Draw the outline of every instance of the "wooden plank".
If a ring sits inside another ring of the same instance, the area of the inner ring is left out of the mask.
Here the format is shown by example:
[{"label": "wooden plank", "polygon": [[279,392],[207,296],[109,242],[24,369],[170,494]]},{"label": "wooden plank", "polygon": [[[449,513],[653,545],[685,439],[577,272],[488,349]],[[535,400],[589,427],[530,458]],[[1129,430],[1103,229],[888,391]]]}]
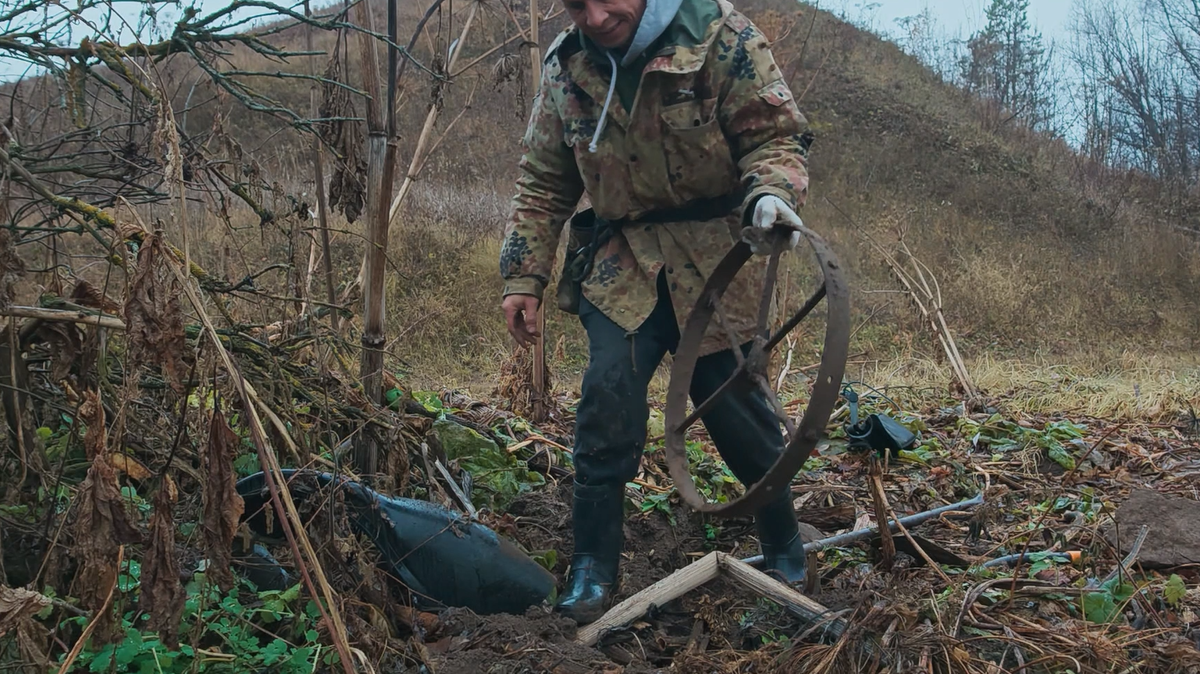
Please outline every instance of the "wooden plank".
[{"label": "wooden plank", "polygon": [[[830,615],[831,611],[819,603],[803,595],[779,581],[743,562],[725,553],[718,553],[720,569],[731,579],[736,581],[760,595],[768,598],[783,606],[799,617],[809,622],[821,620]],[[835,634],[839,635],[846,628],[843,621],[833,621],[830,630],[836,629]]]},{"label": "wooden plank", "polygon": [[577,633],[576,642],[589,646],[594,646],[607,631],[622,627],[645,614],[652,605],[661,606],[716,578],[720,572],[718,557],[724,553],[713,552],[691,564],[678,570],[625,600],[611,609],[595,622],[580,629]]},{"label": "wooden plank", "polygon": [[[827,620],[834,613],[819,603],[801,594],[797,591],[740,560],[724,553],[717,553],[721,572],[727,577],[754,591],[758,594],[774,601],[807,623],[815,623],[826,620],[828,621],[824,631],[829,637],[836,639],[844,634],[848,626],[844,619]],[[882,653],[875,641],[865,637],[856,639],[854,647],[869,657],[880,657],[882,662],[889,662],[887,655]]]}]

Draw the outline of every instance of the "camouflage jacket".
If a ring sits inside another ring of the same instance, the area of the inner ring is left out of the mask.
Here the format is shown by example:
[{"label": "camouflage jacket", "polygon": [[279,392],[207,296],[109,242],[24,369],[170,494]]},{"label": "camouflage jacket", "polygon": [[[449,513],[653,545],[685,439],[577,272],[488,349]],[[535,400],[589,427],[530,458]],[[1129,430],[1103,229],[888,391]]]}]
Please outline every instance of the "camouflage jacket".
[{"label": "camouflage jacket", "polygon": [[[659,45],[646,64],[629,110],[613,101],[595,153],[588,151],[608,89],[610,68],[589,58],[574,26],[558,36],[547,52],[543,76],[523,142],[525,150],[500,258],[505,293],[542,296],[551,274],[561,231],[586,192],[597,215],[608,220],[633,220],[596,253],[593,271],[583,283],[583,295],[616,324],[633,334],[657,303],[657,276],[665,270],[676,316],[681,329],[710,273],[739,238],[743,219],[757,198],[771,193],[798,210],[807,196],[806,146],[800,135],[808,128],[761,32],[725,0],[716,0],[720,15],[696,43]],[[755,257],[739,275],[723,303],[734,330],[744,342],[753,335],[763,261]],[[718,197],[742,191],[743,208],[728,216],[702,221],[639,224],[637,219],[653,211],[677,208],[698,199]],[[712,324],[701,350],[705,354],[729,348],[729,338]],[[692,3],[711,3],[715,0],[685,0],[682,12]]]}]

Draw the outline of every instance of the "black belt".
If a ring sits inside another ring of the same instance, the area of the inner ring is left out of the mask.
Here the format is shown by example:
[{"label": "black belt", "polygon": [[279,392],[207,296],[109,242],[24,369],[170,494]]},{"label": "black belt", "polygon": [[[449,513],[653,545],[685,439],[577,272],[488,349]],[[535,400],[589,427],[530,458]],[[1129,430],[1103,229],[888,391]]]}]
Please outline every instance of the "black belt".
[{"label": "black belt", "polygon": [[592,270],[596,253],[611,240],[612,236],[629,224],[659,224],[676,222],[709,220],[727,216],[737,210],[743,204],[743,195],[738,191],[718,197],[694,200],[680,207],[650,211],[637,218],[625,218],[617,220],[609,220],[596,216],[593,209],[588,209],[577,214],[572,218],[570,227],[582,230],[591,228],[593,232],[587,244],[576,251],[575,255],[584,256],[584,263],[575,282],[581,282],[589,276]]}]

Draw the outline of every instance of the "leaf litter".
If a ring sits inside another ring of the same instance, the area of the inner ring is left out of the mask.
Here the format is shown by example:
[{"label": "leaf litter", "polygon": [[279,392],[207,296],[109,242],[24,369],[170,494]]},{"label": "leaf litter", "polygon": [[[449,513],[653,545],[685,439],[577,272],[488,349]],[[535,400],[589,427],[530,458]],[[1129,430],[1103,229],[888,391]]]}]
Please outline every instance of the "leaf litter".
[{"label": "leaf litter", "polygon": [[[426,615],[409,609],[410,591],[375,565],[379,553],[348,529],[339,501],[321,502],[302,513],[359,652],[388,671],[603,672],[869,672],[880,671],[999,672],[1197,671],[1200,569],[1192,563],[1159,570],[1125,559],[1135,532],[1123,526],[1119,540],[1107,535],[1119,508],[1139,487],[1194,500],[1200,453],[1194,433],[1168,419],[1116,422],[1080,416],[1020,413],[1003,396],[970,413],[938,394],[913,395],[896,416],[919,436],[919,445],[889,460],[882,482],[888,504],[900,517],[985,493],[983,507],[930,520],[909,532],[938,561],[950,584],[899,538],[891,567],[882,565],[877,540],[815,552],[811,568],[819,583],[809,595],[851,625],[838,641],[752,593],[719,580],[653,610],[589,648],[574,643],[574,628],[542,605],[520,616],[469,616],[461,609]],[[137,628],[158,632],[163,648],[172,645],[178,627],[181,648],[243,647],[315,660],[316,647],[330,643],[323,623],[288,629],[306,614],[307,591],[247,589],[245,559],[231,552],[244,514],[235,480],[259,469],[238,405],[222,409],[218,401],[233,389],[221,375],[195,389],[189,404],[214,411],[183,437],[208,438],[174,457],[164,454],[175,434],[183,360],[159,359],[162,376],[120,365],[143,363],[118,352],[106,356],[113,373],[142,377],[121,428],[108,438],[101,395],[83,384],[93,372],[31,369],[38,429],[52,460],[70,455],[74,425],[81,433],[83,473],[70,461],[57,496],[53,474],[43,476],[44,496],[5,502],[5,518],[27,517],[14,533],[44,547],[45,503],[59,503],[70,523],[43,563],[15,574],[6,554],[11,584],[34,583],[44,565],[44,586],[70,590],[63,602],[21,614],[25,652],[60,653],[46,631],[64,618],[97,611],[120,571],[115,564],[121,544],[141,565],[140,589],[122,581],[92,640],[97,644],[122,639],[118,614],[134,600],[150,617]],[[223,330],[220,338],[279,423],[271,423],[275,446],[302,440],[315,469],[345,472],[346,443],[362,432],[386,439],[392,472],[379,486],[400,485],[403,494],[461,508],[448,479],[464,494],[479,494],[480,520],[515,541],[563,582],[570,560],[571,437],[573,400],[562,396],[546,401],[548,421],[536,426],[504,405],[454,392],[397,391],[396,404],[374,409],[336,358],[321,368],[319,354],[336,341],[331,333],[285,325],[272,333]],[[647,448],[641,471],[627,487],[626,547],[618,599],[626,598],[715,549],[743,558],[757,553],[751,520],[708,520],[680,505],[667,475],[660,442]],[[875,523],[867,461],[845,451],[837,418],[826,442],[792,484],[798,516],[826,537]],[[474,464],[439,453],[429,434],[448,423],[459,424],[499,443],[523,472],[540,473],[500,510],[488,509],[490,483]],[[168,299],[141,286],[142,300],[123,303],[147,329],[127,337],[142,349],[192,353],[196,333]],[[249,640],[221,642],[193,607],[205,584],[251,604],[269,606]],[[694,473],[711,498],[740,494],[699,427],[687,443]],[[138,275],[159,267],[171,249],[151,238],[141,251]],[[297,570],[287,545],[264,540],[273,561]],[[877,642],[885,658],[864,662],[852,645],[865,639]],[[44,403],[80,391],[74,416]],[[98,293],[83,293],[91,304],[113,309]],[[169,458],[168,486],[153,482]],[[49,356],[47,336],[28,348]],[[136,489],[152,489],[152,503],[142,500]],[[1006,555],[1020,562],[983,566]]]}]

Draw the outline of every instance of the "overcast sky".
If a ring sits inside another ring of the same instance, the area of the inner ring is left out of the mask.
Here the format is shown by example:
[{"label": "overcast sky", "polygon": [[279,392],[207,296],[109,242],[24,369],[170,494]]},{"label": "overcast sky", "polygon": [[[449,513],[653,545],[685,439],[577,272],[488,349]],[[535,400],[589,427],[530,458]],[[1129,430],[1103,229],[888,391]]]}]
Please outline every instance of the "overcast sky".
[{"label": "overcast sky", "polygon": [[[987,0],[822,0],[820,6],[840,14],[845,14],[856,22],[884,33],[895,33],[897,29],[896,19],[918,14],[928,7],[947,33],[965,38],[984,25]],[[1065,41],[1071,13],[1072,0],[1030,0],[1030,19],[1035,29],[1041,31],[1045,38],[1061,42]]]}]

